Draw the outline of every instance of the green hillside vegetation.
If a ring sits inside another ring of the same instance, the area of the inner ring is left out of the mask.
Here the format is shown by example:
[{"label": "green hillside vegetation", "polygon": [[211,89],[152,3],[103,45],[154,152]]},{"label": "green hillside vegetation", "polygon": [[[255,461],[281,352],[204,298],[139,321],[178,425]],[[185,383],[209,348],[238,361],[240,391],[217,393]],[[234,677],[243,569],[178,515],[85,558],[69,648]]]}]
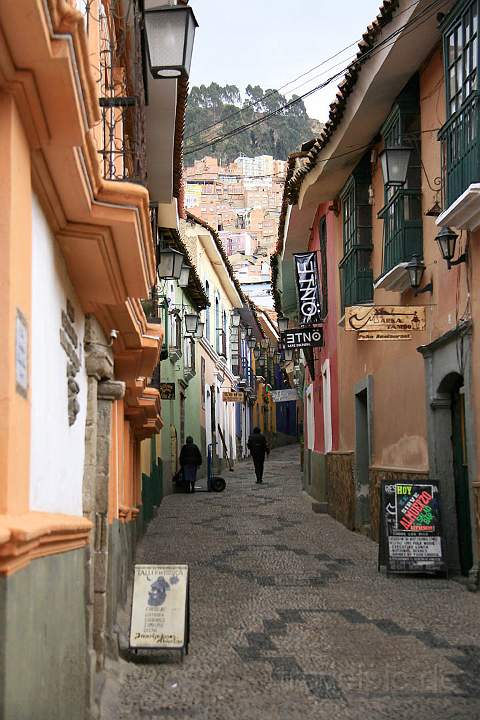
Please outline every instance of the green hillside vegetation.
[{"label": "green hillside vegetation", "polygon": [[[252,156],[271,155],[276,159],[286,159],[289,153],[299,149],[300,144],[314,136],[318,125],[318,121],[311,121],[301,100],[261,123],[250,128],[243,132],[218,142],[206,149],[201,146],[241,126],[249,123],[281,107],[297,96],[293,96],[288,100],[276,90],[264,90],[259,86],[248,85],[243,102],[239,89],[233,85],[222,86],[212,82],[209,86],[192,87],[189,95],[186,114],[185,141],[185,163],[189,165],[208,154],[219,158],[224,163],[230,162],[240,155]],[[221,124],[209,127],[220,120]],[[210,128],[201,133],[206,128]]]}]

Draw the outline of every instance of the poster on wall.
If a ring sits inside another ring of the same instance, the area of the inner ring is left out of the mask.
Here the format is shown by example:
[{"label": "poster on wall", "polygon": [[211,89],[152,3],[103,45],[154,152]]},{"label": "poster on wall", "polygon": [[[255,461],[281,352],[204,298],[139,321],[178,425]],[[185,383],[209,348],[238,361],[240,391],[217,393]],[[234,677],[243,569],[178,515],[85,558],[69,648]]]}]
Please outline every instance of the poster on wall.
[{"label": "poster on wall", "polygon": [[130,638],[130,647],[138,649],[185,649],[188,653],[189,631],[189,572],[188,565],[141,565],[134,566],[134,584],[131,617]]},{"label": "poster on wall", "polygon": [[159,383],[159,390],[160,398],[164,400],[171,400],[175,399],[175,383],[161,382],[163,383]]},{"label": "poster on wall", "polygon": [[295,266],[295,271],[299,312],[299,325],[311,325],[322,321],[322,311],[319,286],[317,256],[316,252],[310,252],[306,253],[299,253],[293,254]]},{"label": "poster on wall", "polygon": [[444,548],[441,527],[440,498],[438,482],[433,480],[417,481],[390,481],[384,480],[381,485],[380,510],[380,534],[378,568],[385,565],[388,572],[408,573],[412,572],[423,573],[435,573],[446,572],[446,565],[444,559]]}]

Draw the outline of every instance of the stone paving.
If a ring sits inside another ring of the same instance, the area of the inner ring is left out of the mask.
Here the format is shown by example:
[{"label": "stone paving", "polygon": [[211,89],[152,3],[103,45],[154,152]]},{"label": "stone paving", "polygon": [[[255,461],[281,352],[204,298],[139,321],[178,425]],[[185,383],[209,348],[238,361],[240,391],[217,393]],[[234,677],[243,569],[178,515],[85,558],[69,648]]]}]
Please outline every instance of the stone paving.
[{"label": "stone paving", "polygon": [[189,563],[191,571],[192,630],[190,652],[183,662],[123,663],[114,695],[102,713],[106,720],[166,719],[223,720],[304,720],[329,718],[348,720],[420,717],[424,720],[474,720],[480,716],[480,596],[453,580],[387,576],[377,573],[377,545],[361,535],[352,533],[328,516],[312,513],[310,500],[302,493],[297,447],[273,450],[265,466],[264,484],[255,485],[252,462],[238,464],[234,473],[224,472],[228,488],[221,494],[174,495],[166,498],[138,549],[137,562]]}]

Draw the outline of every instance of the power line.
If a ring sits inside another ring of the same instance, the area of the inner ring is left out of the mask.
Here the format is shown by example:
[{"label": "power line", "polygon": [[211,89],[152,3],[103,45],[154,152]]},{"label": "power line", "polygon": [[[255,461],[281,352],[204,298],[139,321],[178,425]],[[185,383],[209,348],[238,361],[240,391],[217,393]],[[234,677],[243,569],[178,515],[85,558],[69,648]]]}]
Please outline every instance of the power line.
[{"label": "power line", "polygon": [[305,98],[330,84],[344,74],[352,64],[362,63],[382,50],[393,44],[395,38],[407,27],[414,26],[405,36],[424,23],[431,18],[435,11],[428,14],[429,11],[445,3],[447,0],[433,0],[420,14],[403,25],[361,56],[322,83],[309,90],[298,97],[293,99],[276,109],[248,123],[233,129],[223,135],[218,136],[212,140],[197,146],[189,150],[184,150],[184,155],[187,156],[217,144],[264,122],[280,112],[291,107]]},{"label": "power line", "polygon": [[[196,136],[201,134],[214,127],[220,125],[227,120],[240,114],[246,110],[254,107],[266,99],[296,82],[307,75],[331,61],[359,43],[361,40],[356,40],[327,58],[318,64],[312,67],[278,88],[271,91],[258,100],[249,103],[219,120],[191,134],[184,139],[186,141]],[[420,0],[416,0],[398,13],[397,17],[406,12],[412,7],[418,4]],[[297,87],[288,92],[293,92],[314,79],[321,76],[321,74],[306,81]],[[330,68],[328,69],[333,69],[335,65]],[[327,69],[325,73],[329,71]]]}]

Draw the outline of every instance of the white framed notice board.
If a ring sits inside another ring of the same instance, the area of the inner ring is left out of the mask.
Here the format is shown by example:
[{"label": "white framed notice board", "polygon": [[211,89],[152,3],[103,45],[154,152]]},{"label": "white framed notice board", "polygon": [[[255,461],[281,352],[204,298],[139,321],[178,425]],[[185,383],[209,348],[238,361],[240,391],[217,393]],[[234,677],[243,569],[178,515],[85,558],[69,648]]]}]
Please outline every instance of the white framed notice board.
[{"label": "white framed notice board", "polygon": [[130,632],[130,647],[134,649],[179,649],[188,652],[189,634],[189,565],[156,565],[140,564],[134,566],[134,580]]}]

